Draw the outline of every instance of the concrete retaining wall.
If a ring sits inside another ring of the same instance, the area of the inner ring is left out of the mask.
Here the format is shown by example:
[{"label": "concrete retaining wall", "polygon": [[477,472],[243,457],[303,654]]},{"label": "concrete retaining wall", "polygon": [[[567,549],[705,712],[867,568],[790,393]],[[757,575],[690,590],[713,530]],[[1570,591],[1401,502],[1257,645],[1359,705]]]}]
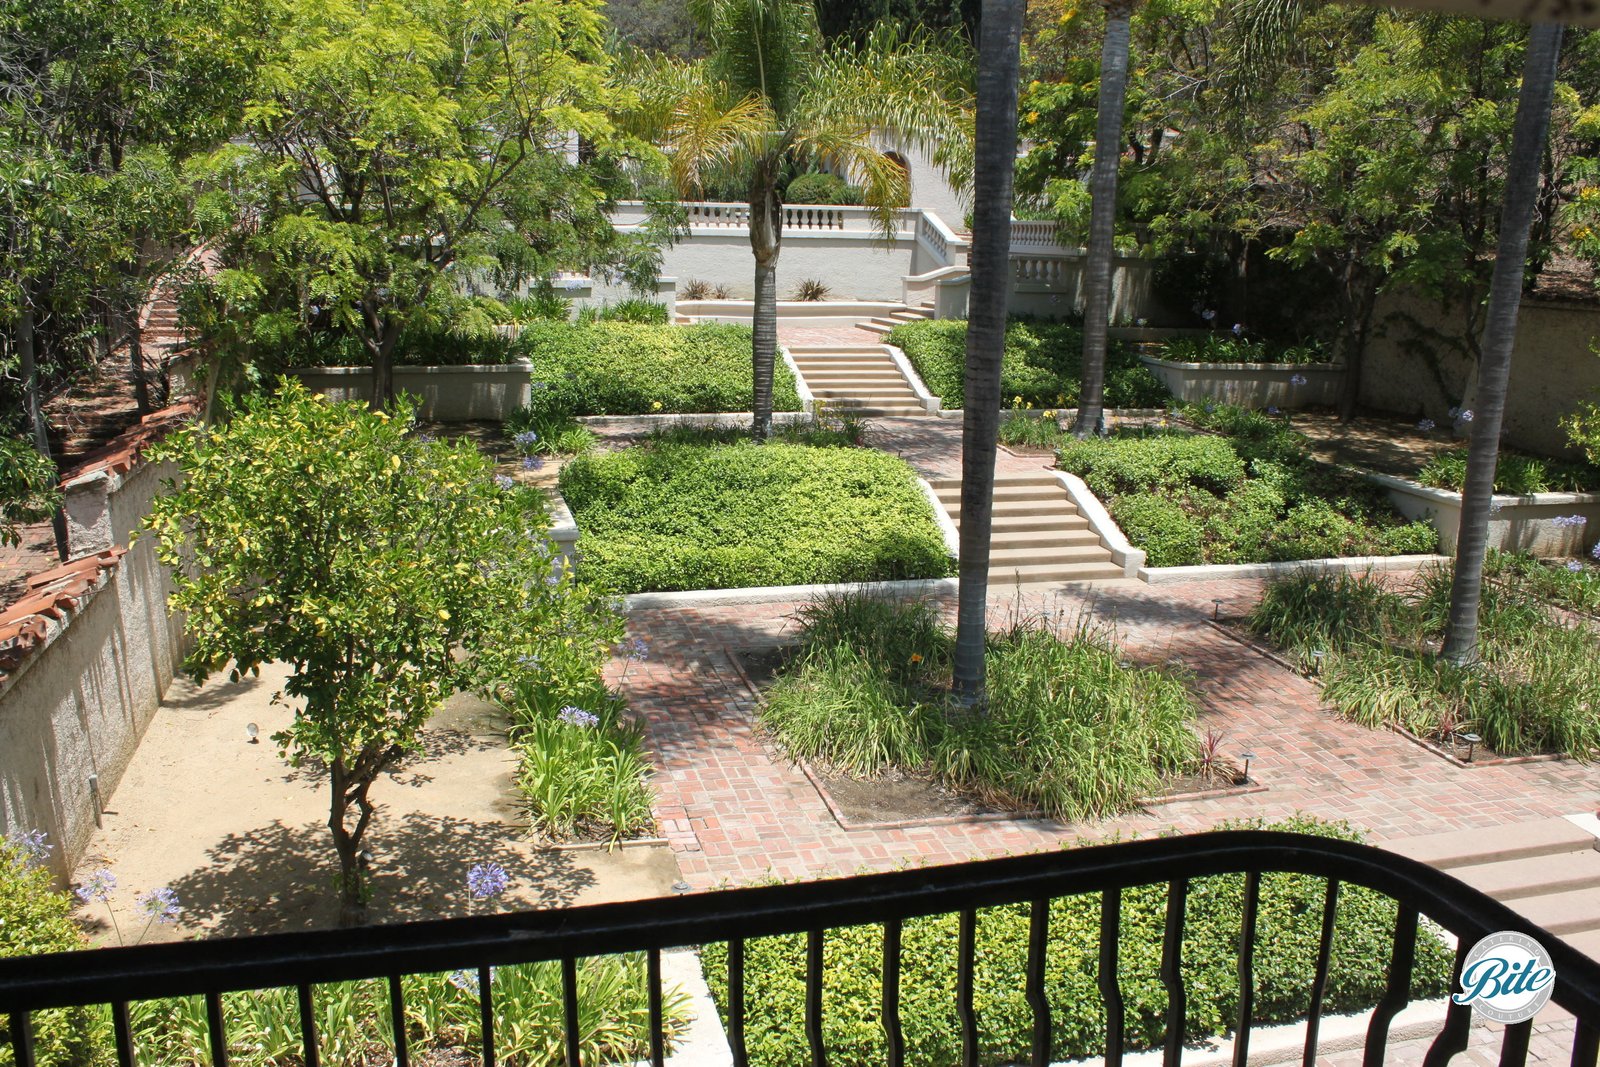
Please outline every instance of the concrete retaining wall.
[{"label": "concrete retaining wall", "polygon": [[[1575,556],[1591,549],[1600,539],[1600,493],[1541,493],[1522,496],[1495,495],[1488,525],[1488,546],[1499,550],[1520,552],[1545,557]],[[1409,519],[1431,521],[1439,532],[1441,553],[1454,554],[1461,517],[1461,493],[1428,487],[1388,475],[1367,472],[1366,479],[1386,489],[1393,505]],[[1580,524],[1554,521],[1581,515],[1587,522]]]},{"label": "concrete retaining wall", "polygon": [[[1140,362],[1154,373],[1174,397],[1187,402],[1197,403],[1210,400],[1258,409],[1274,406],[1288,408],[1336,405],[1346,372],[1342,365],[1317,364],[1303,365],[1273,364],[1213,364],[1178,362],[1141,355]],[[1293,384],[1296,376],[1306,379],[1304,384]]]},{"label": "concrete retaining wall", "polygon": [[[516,408],[528,403],[532,378],[532,363],[520,362],[502,365],[394,367],[394,386],[396,393],[407,393],[420,398],[419,418],[444,422],[465,421],[505,421]],[[291,370],[309,390],[342,401],[368,401],[371,396],[371,369],[366,367],[316,367]]]}]

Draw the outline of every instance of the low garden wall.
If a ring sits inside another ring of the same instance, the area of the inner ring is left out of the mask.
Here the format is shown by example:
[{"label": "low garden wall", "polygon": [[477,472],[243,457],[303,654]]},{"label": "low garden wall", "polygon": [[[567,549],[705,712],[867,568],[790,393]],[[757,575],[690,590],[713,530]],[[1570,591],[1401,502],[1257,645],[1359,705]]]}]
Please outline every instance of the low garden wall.
[{"label": "low garden wall", "polygon": [[[1575,556],[1592,548],[1600,538],[1600,493],[1569,493],[1554,492],[1523,495],[1496,495],[1488,524],[1488,547],[1546,557]],[[1390,475],[1367,472],[1366,479],[1386,489],[1394,507],[1408,518],[1430,520],[1439,532],[1441,554],[1454,553],[1460,524],[1462,494],[1458,492],[1428,487]],[[1571,520],[1578,515],[1587,521],[1578,523]]]},{"label": "low garden wall", "polygon": [[[474,421],[505,421],[515,409],[528,403],[531,394],[532,364],[524,361],[500,365],[423,366],[396,366],[393,370],[394,390],[420,398],[418,418],[443,422]],[[370,367],[313,367],[290,370],[309,390],[339,401],[369,402],[372,394],[372,372]]]},{"label": "low garden wall", "polygon": [[154,539],[131,540],[164,480],[175,476],[173,465],[141,462],[140,450],[163,433],[194,415],[192,403],[154,414],[63,479],[72,562],[32,577],[25,597],[0,613],[0,833],[11,835],[43,830],[54,847],[49,862],[54,875],[63,883],[82,854],[181,661],[186,646],[181,621],[169,615],[170,571],[157,560]]},{"label": "low garden wall", "polygon": [[[1139,356],[1140,362],[1159,378],[1176,399],[1191,403],[1202,403],[1208,400],[1256,409],[1274,406],[1287,408],[1336,405],[1344,382],[1344,367],[1336,364],[1268,364],[1176,362],[1150,356]],[[1303,385],[1292,381],[1297,376],[1304,379]]]}]

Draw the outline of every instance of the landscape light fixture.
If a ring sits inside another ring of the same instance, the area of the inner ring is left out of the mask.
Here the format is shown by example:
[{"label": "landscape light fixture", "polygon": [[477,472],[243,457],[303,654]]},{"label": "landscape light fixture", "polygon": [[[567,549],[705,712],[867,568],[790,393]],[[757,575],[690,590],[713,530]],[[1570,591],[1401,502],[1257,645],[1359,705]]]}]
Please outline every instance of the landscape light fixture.
[{"label": "landscape light fixture", "polygon": [[1220,608],[1224,598],[1213,598],[1214,609],[1213,616],[1214,621],[1218,620],[1220,616]]},{"label": "landscape light fixture", "polygon": [[1242,774],[1243,783],[1248,784],[1250,780],[1249,772],[1250,762],[1257,755],[1252,751],[1245,751],[1240,754],[1244,762]]},{"label": "landscape light fixture", "polygon": [[1461,733],[1457,735],[1459,740],[1464,741],[1468,744],[1468,753],[1466,757],[1466,762],[1472,762],[1476,744],[1480,743],[1482,739],[1479,734],[1467,732],[1469,733]]},{"label": "landscape light fixture", "polygon": [[1311,652],[1313,663],[1313,674],[1317,676],[1321,676],[1322,670],[1323,660],[1326,655],[1326,651],[1318,649]]},{"label": "landscape light fixture", "polygon": [[680,895],[685,894],[690,891],[690,885],[686,882],[678,881],[673,883],[672,888],[673,892]]},{"label": "landscape light fixture", "polygon": [[259,741],[259,727],[254,721],[246,724],[246,732],[249,744],[257,744]]}]

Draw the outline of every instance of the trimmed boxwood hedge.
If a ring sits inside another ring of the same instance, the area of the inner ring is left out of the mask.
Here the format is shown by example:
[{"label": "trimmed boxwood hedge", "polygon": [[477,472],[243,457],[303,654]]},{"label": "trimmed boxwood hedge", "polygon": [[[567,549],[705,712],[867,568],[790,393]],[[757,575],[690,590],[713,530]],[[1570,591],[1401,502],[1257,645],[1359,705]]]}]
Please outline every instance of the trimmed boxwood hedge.
[{"label": "trimmed boxwood hedge", "polygon": [[577,458],[562,470],[559,487],[581,530],[579,546],[583,575],[621,592],[698,589],[942,577],[953,573],[939,527],[909,465],[896,457],[872,450],[744,441],[726,444],[657,443]]},{"label": "trimmed boxwood hedge", "polygon": [[[1078,403],[1082,340],[1081,328],[1069,324],[1013,320],[1008,324],[1002,365],[1001,406],[1072,407]],[[925,320],[895,327],[885,341],[902,349],[930,391],[949,409],[963,406],[966,329],[965,320]],[[1107,348],[1105,382],[1105,405],[1110,408],[1162,406],[1170,399],[1166,389],[1126,346],[1113,341]]]},{"label": "trimmed boxwood hedge", "polygon": [[[1325,881],[1301,875],[1269,874],[1262,878],[1254,963],[1256,1023],[1292,1021],[1306,1013],[1319,943]],[[1189,886],[1183,954],[1187,1005],[1187,1043],[1230,1032],[1238,1011],[1237,950],[1244,886],[1242,875],[1194,880]],[[1104,1008],[1097,984],[1100,906],[1098,893],[1051,901],[1045,983],[1051,1012],[1052,1060],[1101,1054],[1104,1037]],[[980,1064],[1001,1065],[1027,1062],[1033,1015],[1024,990],[1030,915],[1025,905],[980,910],[976,933],[974,1005],[980,1029]],[[961,1062],[961,1030],[956,1012],[957,919],[947,915],[908,921],[903,925],[900,988],[907,1063],[935,1064]],[[881,1010],[882,929],[874,924],[829,931],[824,942],[823,1032],[831,1063],[838,1067],[877,1065],[887,1060]],[[809,1061],[805,1023],[805,938],[793,935],[749,940],[745,948],[745,1032],[751,1063],[760,1067],[784,1067]],[[1119,981],[1126,1008],[1126,1046],[1129,1051],[1159,1047],[1165,1038],[1167,995],[1159,977],[1167,890],[1163,885],[1126,890],[1122,895]],[[1384,992],[1395,913],[1394,903],[1372,891],[1346,886],[1340,896],[1325,1012],[1357,1010],[1372,1006]],[[1420,932],[1413,995],[1438,997],[1448,990],[1452,955],[1436,935]],[[726,943],[715,943],[701,949],[706,977],[726,1025],[728,970]],[[1354,839],[1348,827],[1301,818],[1267,827]]]},{"label": "trimmed boxwood hedge", "polygon": [[[571,416],[733,412],[752,410],[752,331],[746,326],[712,324],[681,326],[604,321],[583,323],[537,322],[526,325],[513,347],[515,357],[533,362],[535,383],[529,406],[536,412]],[[774,411],[795,411],[801,408],[794,377],[780,359],[774,373]]]}]

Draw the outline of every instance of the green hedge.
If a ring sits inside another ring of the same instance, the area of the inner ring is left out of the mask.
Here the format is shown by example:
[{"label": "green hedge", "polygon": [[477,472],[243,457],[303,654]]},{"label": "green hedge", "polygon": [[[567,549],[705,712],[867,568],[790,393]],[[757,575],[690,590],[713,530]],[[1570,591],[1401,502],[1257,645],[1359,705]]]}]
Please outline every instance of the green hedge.
[{"label": "green hedge", "polygon": [[[1306,1013],[1319,941],[1325,882],[1306,876],[1272,873],[1262,878],[1254,965],[1257,1023],[1288,1022]],[[1228,1033],[1238,1011],[1237,947],[1244,886],[1242,875],[1192,881],[1187,901],[1183,959],[1187,997],[1187,1043]],[[1053,1060],[1100,1054],[1104,1038],[1104,1010],[1098,984],[1099,894],[1087,894],[1051,902],[1045,984],[1051,1012]],[[908,921],[902,933],[901,1008],[907,1062],[931,1065],[961,1062],[961,1031],[956,1012],[957,920],[951,915]],[[1024,989],[1030,916],[1024,905],[980,910],[976,936],[974,1005],[979,1025],[982,1065],[1026,1063],[1033,1017]],[[881,927],[861,926],[828,932],[824,945],[823,1033],[834,1067],[878,1066],[887,1058],[881,1011]],[[755,939],[746,943],[746,1036],[752,1065],[782,1067],[807,1062],[803,935]],[[1126,1045],[1130,1051],[1159,1047],[1165,1038],[1166,991],[1159,978],[1166,899],[1165,885],[1125,890],[1122,901],[1119,981],[1126,1008]],[[1375,1004],[1384,990],[1395,912],[1393,903],[1371,891],[1346,886],[1341,893],[1325,1012],[1361,1010]],[[1419,936],[1413,995],[1432,998],[1448,991],[1451,953],[1437,937],[1423,931]],[[707,981],[727,1022],[727,948],[719,942],[701,950]],[[1348,828],[1303,818],[1267,827],[1353,838]]]},{"label": "green hedge", "polygon": [[1059,466],[1084,478],[1134,545],[1145,550],[1150,567],[1248,563],[1355,556],[1427,553],[1437,549],[1437,533],[1428,522],[1406,522],[1388,501],[1383,491],[1351,475],[1318,464],[1311,458],[1304,439],[1276,418],[1215,404],[1208,410],[1190,407],[1184,415],[1216,434],[1165,432],[1073,441],[1058,451]]},{"label": "green hedge", "polygon": [[[1081,328],[1067,324],[1015,320],[1008,324],[1002,367],[1002,406],[1073,407],[1078,401],[1082,338]],[[887,335],[886,342],[902,349],[932,394],[940,396],[948,409],[963,406],[966,328],[965,320],[927,320],[898,326]],[[1105,405],[1111,408],[1163,406],[1170,397],[1160,382],[1125,345],[1112,342],[1106,356]]]},{"label": "green hedge", "polygon": [[[41,864],[49,848],[42,838],[13,840],[0,836],[0,958],[80,950],[85,947],[85,939],[73,921],[73,896],[56,889],[49,873]],[[99,1062],[91,1048],[96,1039],[94,1020],[88,1008],[41,1011],[34,1016],[37,1062],[45,1067],[78,1067]],[[8,1067],[14,1062],[8,1017],[0,1016],[0,1067]]]},{"label": "green hedge", "polygon": [[664,442],[579,458],[563,468],[559,486],[582,531],[579,546],[584,576],[624,592],[943,577],[953,572],[939,528],[909,466],[896,457],[866,449],[810,447],[783,443],[680,444]]},{"label": "green hedge", "polygon": [[[736,325],[675,326],[604,321],[587,323],[541,322],[525,326],[514,347],[515,356],[533,362],[535,383],[529,408],[536,417],[552,414],[569,416],[728,412],[749,411],[753,403],[751,329]],[[779,360],[774,377],[774,409],[782,412],[801,409],[793,374]]]},{"label": "green hedge", "polygon": [[1201,337],[1181,337],[1165,341],[1161,358],[1176,362],[1215,364],[1239,363],[1252,364],[1296,364],[1329,363],[1332,359],[1332,350],[1316,342],[1285,346],[1233,337],[1229,334],[1211,334]]},{"label": "green hedge", "polygon": [[[1586,463],[1557,460],[1508,451],[1502,448],[1498,456],[1494,487],[1496,492],[1520,495],[1547,492],[1589,492],[1600,490],[1600,469]],[[1426,486],[1460,492],[1465,483],[1468,449],[1461,448],[1441,451],[1433,456],[1417,475],[1417,482]]]}]

